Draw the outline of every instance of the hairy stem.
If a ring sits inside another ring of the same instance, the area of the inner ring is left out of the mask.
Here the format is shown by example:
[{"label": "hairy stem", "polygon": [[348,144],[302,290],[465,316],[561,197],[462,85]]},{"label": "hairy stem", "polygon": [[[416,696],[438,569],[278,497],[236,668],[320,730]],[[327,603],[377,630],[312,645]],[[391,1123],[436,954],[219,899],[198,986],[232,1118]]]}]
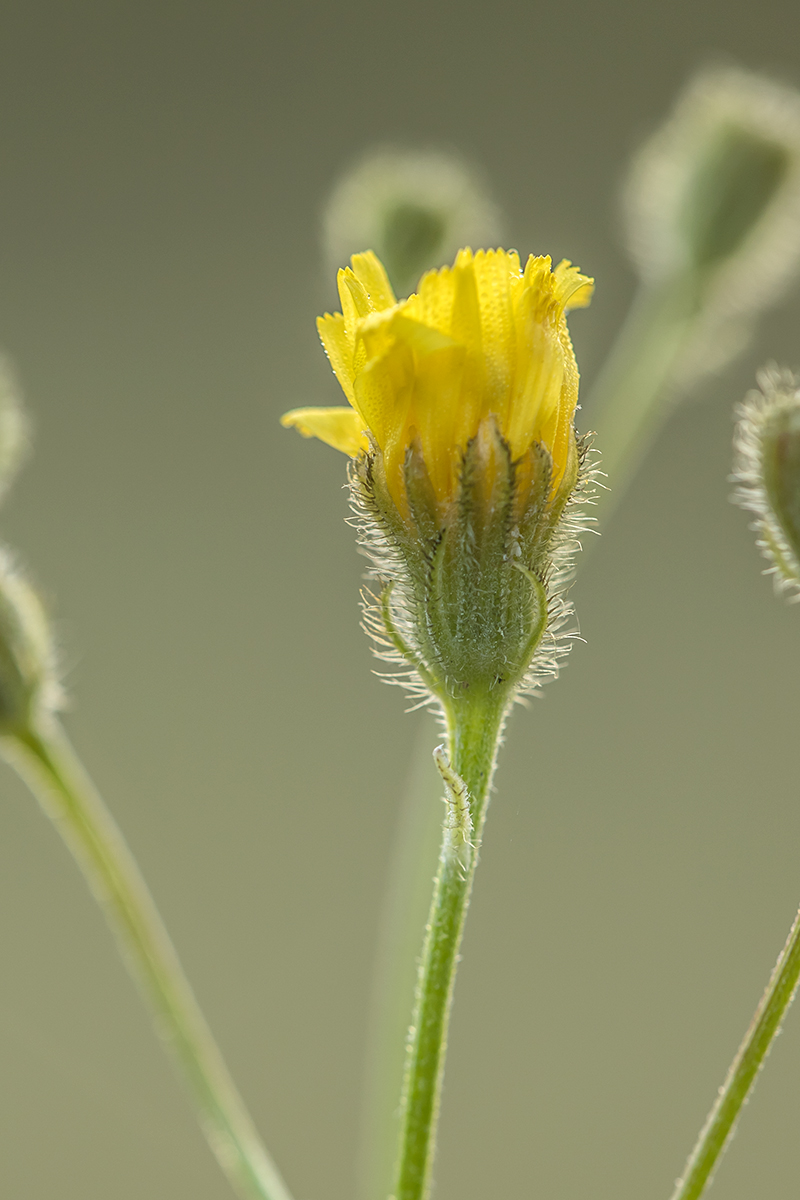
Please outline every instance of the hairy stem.
[{"label": "hairy stem", "polygon": [[262,1144],[210,1032],[137,865],[113,819],[55,720],[3,740],[2,748],[60,832],[76,860],[118,940],[124,958],[151,1009],[160,1037],[180,1068],[194,1100],[201,1124],[218,1161],[243,1200],[292,1200],[287,1188]]},{"label": "hairy stem", "polygon": [[442,781],[431,757],[435,734],[426,714],[418,730],[407,779],[404,783],[379,928],[374,966],[361,1115],[358,1200],[385,1200],[392,1187],[399,1130],[398,1100],[404,1075],[405,1041],[417,979],[421,929],[425,926],[430,906],[431,881],[437,870],[441,824]]},{"label": "hairy stem", "polygon": [[408,1042],[403,1093],[401,1103],[401,1136],[393,1195],[396,1200],[425,1200],[430,1190],[449,1021],[460,944],[476,866],[491,783],[508,700],[506,694],[489,694],[449,703],[445,708],[448,728],[448,756],[439,750],[437,761],[447,792],[447,808],[438,870],[420,966],[415,1006]]},{"label": "hairy stem", "polygon": [[712,1180],[714,1172],[731,1139],[741,1110],[753,1087],[796,991],[800,974],[800,912],[796,918],[750,1026],[731,1066],[729,1072],[672,1196],[672,1200],[699,1200]]}]

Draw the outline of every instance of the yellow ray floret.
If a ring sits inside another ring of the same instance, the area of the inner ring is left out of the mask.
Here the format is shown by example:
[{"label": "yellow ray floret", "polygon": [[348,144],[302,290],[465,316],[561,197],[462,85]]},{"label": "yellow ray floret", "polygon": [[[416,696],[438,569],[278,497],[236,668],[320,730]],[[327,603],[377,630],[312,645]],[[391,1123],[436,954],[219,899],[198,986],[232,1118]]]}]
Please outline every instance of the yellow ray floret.
[{"label": "yellow ray floret", "polygon": [[417,294],[397,303],[380,261],[371,251],[355,256],[337,278],[342,311],[319,318],[317,329],[351,409],[294,409],[281,420],[353,456],[368,448],[368,432],[383,454],[388,486],[397,500],[402,495],[401,465],[410,442],[418,440],[438,501],[445,503],[454,495],[463,451],[485,418],[493,415],[516,460],[538,441],[553,455],[554,486],[563,472],[570,451],[572,424],[578,393],[578,371],[566,324],[566,311],[589,304],[594,283],[564,260],[553,271],[550,258],[530,256],[523,271],[516,252],[460,250],[453,266],[423,275]]},{"label": "yellow ray floret", "polygon": [[363,430],[363,421],[354,408],[319,407],[295,409],[285,414],[281,419],[281,424],[285,427],[295,427],[305,437],[315,437],[354,458],[359,452],[368,448],[368,440]]}]

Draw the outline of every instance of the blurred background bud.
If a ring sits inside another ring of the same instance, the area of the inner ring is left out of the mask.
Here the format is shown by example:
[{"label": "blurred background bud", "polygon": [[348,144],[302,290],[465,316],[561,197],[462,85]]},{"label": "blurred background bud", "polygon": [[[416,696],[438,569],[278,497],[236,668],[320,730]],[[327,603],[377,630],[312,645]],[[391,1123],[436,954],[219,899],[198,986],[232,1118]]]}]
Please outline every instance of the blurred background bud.
[{"label": "blurred background bud", "polygon": [[43,716],[59,707],[61,699],[61,690],[57,678],[55,649],[49,623],[40,600],[5,550],[0,549],[0,736],[18,734],[34,728]]},{"label": "blurred background bud", "polygon": [[[0,736],[17,733],[31,728],[42,715],[59,707],[62,695],[57,676],[55,648],[49,623],[40,600],[6,550],[0,546]],[[7,360],[0,356],[0,499],[7,492],[26,456],[29,446],[29,424],[13,369]]]},{"label": "blurred background bud", "polygon": [[797,273],[800,262],[800,93],[762,77],[732,67],[703,70],[680,96],[672,116],[643,147],[633,165],[625,195],[630,244],[645,283],[656,287],[675,279],[688,282],[692,306],[702,314],[683,366],[689,376],[720,365],[744,345],[749,325],[758,310],[774,302]]},{"label": "blurred background bud", "polygon": [[771,564],[767,572],[773,574],[777,591],[790,591],[794,600],[800,599],[800,388],[798,379],[790,373],[773,368],[760,373],[759,382],[761,390],[752,392],[737,410],[738,421],[734,440],[735,456],[734,466],[735,500],[756,515],[754,526],[758,533],[758,545]]},{"label": "blurred background bud", "polygon": [[370,152],[336,184],[323,215],[325,253],[331,273],[348,262],[351,254],[372,248],[384,264],[398,296],[405,296],[414,290],[422,272],[452,260],[461,246],[490,247],[501,241],[501,215],[474,172],[456,154],[436,151],[406,151],[386,148]]},{"label": "blurred background bud", "polygon": [[589,406],[599,437],[611,491],[601,493],[600,506],[606,519],[622,495],[671,408],[705,373],[718,369],[746,347],[759,311],[778,300],[800,269],[800,93],[757,75],[729,67],[703,70],[679,96],[673,114],[642,148],[631,167],[624,194],[629,242],[641,276],[641,287],[615,344],[595,383]]},{"label": "blurred background bud", "polygon": [[7,360],[0,356],[0,500],[4,496],[14,479],[26,456],[29,444],[29,424],[21,404],[20,393],[13,370]]}]

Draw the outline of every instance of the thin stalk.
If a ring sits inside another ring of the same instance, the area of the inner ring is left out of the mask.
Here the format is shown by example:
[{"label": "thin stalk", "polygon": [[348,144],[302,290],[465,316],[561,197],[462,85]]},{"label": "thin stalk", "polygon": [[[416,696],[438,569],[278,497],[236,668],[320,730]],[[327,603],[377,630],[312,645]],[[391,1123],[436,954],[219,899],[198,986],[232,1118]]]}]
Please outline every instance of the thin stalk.
[{"label": "thin stalk", "polygon": [[752,1089],[794,996],[800,976],[800,913],[798,913],[750,1026],[729,1070],[728,1074],[673,1193],[672,1200],[698,1200],[712,1180],[714,1172],[732,1137],[740,1112]]},{"label": "thin stalk", "polygon": [[404,1075],[405,1043],[417,980],[420,931],[425,925],[430,907],[432,878],[436,875],[441,828],[442,782],[431,757],[434,733],[427,712],[418,730],[407,780],[404,785],[392,850],[374,965],[360,1129],[359,1172],[359,1200],[385,1200],[392,1187],[399,1130],[398,1100]]},{"label": "thin stalk", "polygon": [[401,1134],[393,1197],[397,1200],[425,1200],[430,1191],[450,1013],[460,944],[476,866],[493,772],[507,707],[507,695],[488,695],[447,705],[449,762],[441,754],[437,760],[446,784],[449,798],[439,865],[421,959],[414,1012],[408,1040],[403,1094],[401,1101]]},{"label": "thin stalk", "polygon": [[57,722],[49,719],[46,724],[4,739],[2,749],[52,819],[72,853],[117,938],[123,957],[150,1007],[160,1036],[187,1081],[203,1130],[224,1172],[243,1200],[291,1200],[290,1193],[263,1146],[218,1050],[138,867],[119,830]]}]

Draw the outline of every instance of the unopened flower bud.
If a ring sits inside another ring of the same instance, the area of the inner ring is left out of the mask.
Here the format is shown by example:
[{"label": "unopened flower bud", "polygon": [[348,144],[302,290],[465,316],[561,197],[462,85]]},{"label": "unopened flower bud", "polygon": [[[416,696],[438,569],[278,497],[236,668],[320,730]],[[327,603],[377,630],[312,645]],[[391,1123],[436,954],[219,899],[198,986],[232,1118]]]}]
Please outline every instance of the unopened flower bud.
[{"label": "unopened flower bud", "polygon": [[293,410],[282,421],[351,455],[351,498],[359,520],[362,545],[382,586],[379,598],[367,597],[364,621],[390,659],[406,667],[402,681],[423,698],[433,696],[445,705],[476,695],[509,697],[537,686],[543,675],[554,674],[561,647],[554,636],[568,608],[563,593],[577,529],[572,506],[588,475],[585,448],[574,432],[579,375],[567,328],[566,311],[587,305],[594,285],[566,260],[553,269],[549,258],[530,256],[523,269],[516,252],[461,250],[453,266],[425,274],[415,295],[397,303],[379,260],[370,252],[352,257],[352,268],[338,272],[342,311],[319,319],[320,335],[350,407]]},{"label": "unopened flower bud", "polygon": [[627,185],[626,204],[630,243],[645,282],[656,286],[672,280],[683,284],[686,305],[698,316],[697,335],[689,348],[690,374],[718,365],[745,344],[748,323],[759,310],[774,302],[796,273],[800,262],[800,93],[764,78],[735,68],[704,70],[679,98],[673,115],[640,151]]},{"label": "unopened flower bud", "polygon": [[56,709],[59,705],[61,694],[56,672],[54,646],[49,623],[39,598],[4,550],[0,550],[0,736],[23,733],[35,727],[41,716]]},{"label": "unopened flower bud", "polygon": [[772,369],[761,373],[759,380],[761,391],[751,393],[737,410],[738,420],[735,436],[734,480],[737,485],[733,499],[756,515],[754,527],[758,533],[758,545],[771,564],[767,573],[773,574],[777,591],[789,591],[795,600],[800,600],[800,381],[790,373]]},{"label": "unopened flower bud", "polygon": [[325,256],[334,271],[365,246],[371,246],[382,261],[398,295],[407,295],[424,272],[452,259],[460,246],[494,244],[499,238],[499,213],[468,167],[453,155],[434,151],[420,152],[385,149],[369,154],[337,184],[324,213]]}]

